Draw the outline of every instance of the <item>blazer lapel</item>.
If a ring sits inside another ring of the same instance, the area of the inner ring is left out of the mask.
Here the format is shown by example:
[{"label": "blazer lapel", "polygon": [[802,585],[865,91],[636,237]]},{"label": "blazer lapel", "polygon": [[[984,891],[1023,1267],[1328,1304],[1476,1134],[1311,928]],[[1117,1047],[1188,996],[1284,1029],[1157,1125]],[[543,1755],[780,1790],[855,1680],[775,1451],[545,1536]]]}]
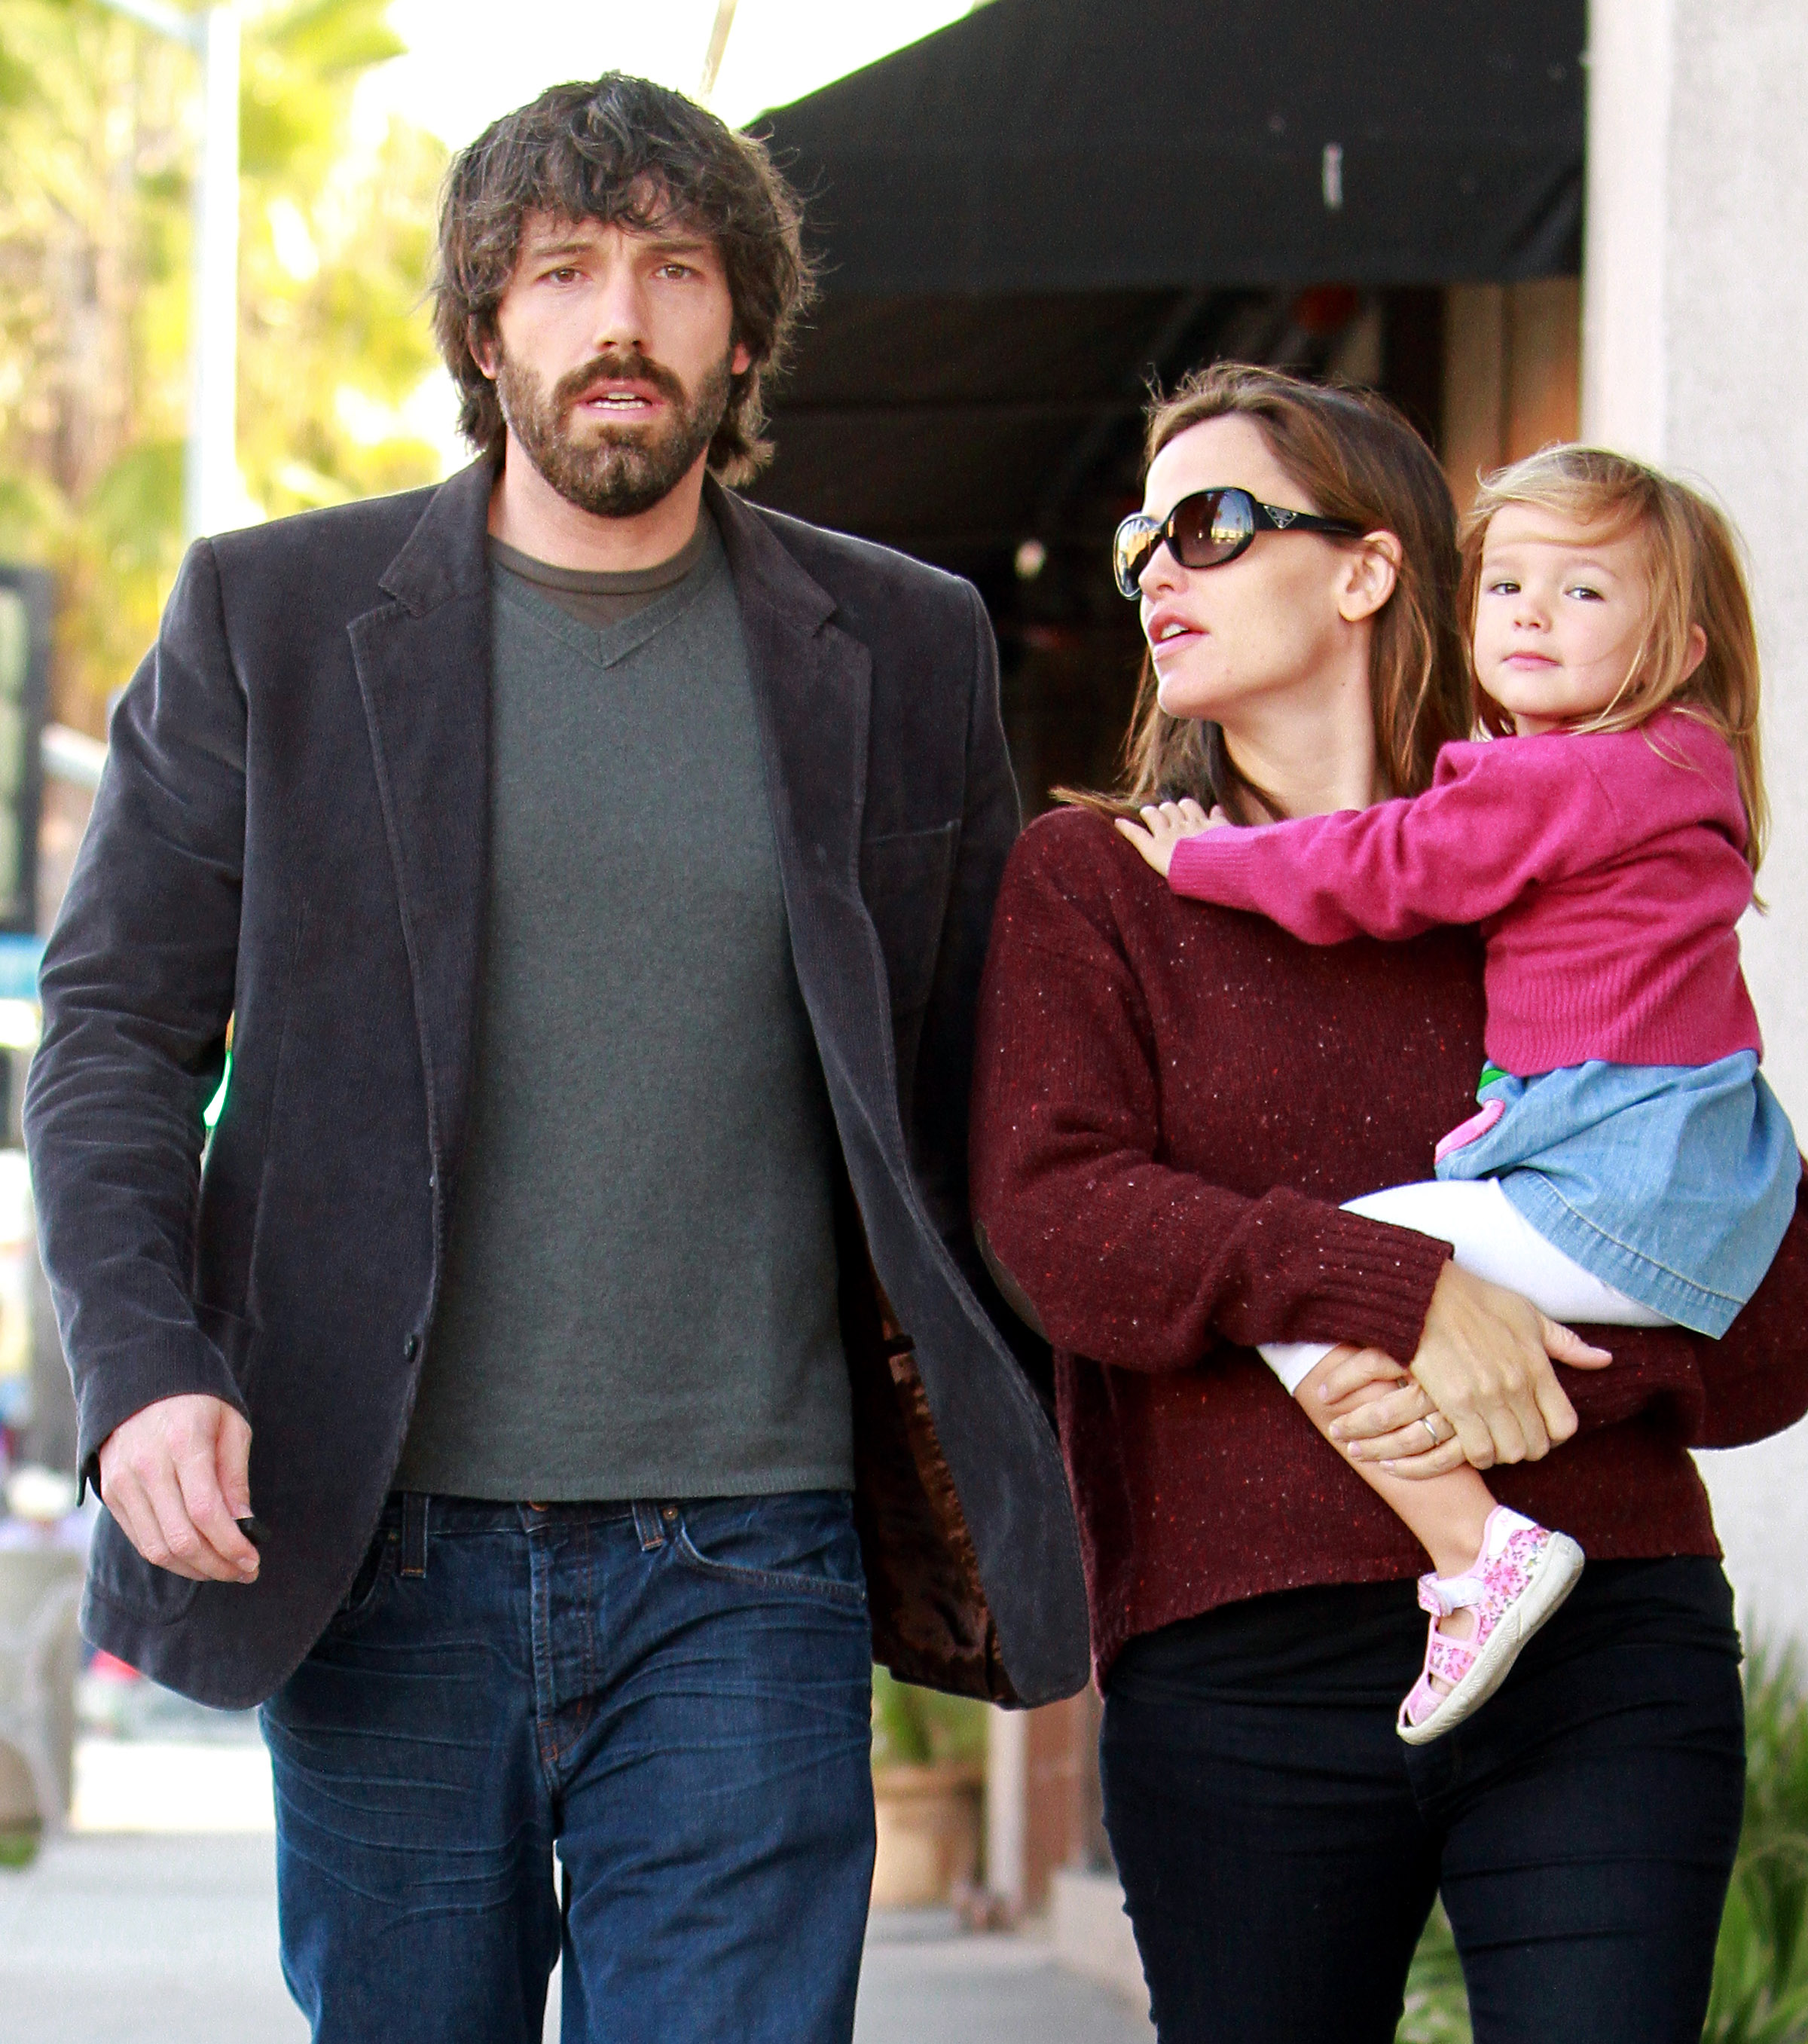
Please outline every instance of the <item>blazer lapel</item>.
[{"label": "blazer lapel", "polygon": [[795,562],[759,513],[711,480],[706,487],[735,579],[788,892],[793,876],[858,899],[858,854],[866,784],[872,659],[866,646],[833,625],[834,600]]},{"label": "blazer lapel", "polygon": [[712,480],[705,486],[735,581],[796,966],[834,1093],[843,1037],[858,1010],[848,1008],[856,959],[868,959],[873,1022],[885,1012],[883,958],[859,889],[859,858],[867,777],[872,673],[869,648],[833,624],[834,601],[792,558],[761,514]]},{"label": "blazer lapel", "polygon": [[488,870],[490,626],[486,535],[492,469],[481,460],[444,483],[378,582],[393,601],[354,620],[348,628],[373,748],[405,938],[412,969],[435,1159],[437,1239],[444,1246],[443,1219],[462,1149],[472,1074],[477,986]]}]

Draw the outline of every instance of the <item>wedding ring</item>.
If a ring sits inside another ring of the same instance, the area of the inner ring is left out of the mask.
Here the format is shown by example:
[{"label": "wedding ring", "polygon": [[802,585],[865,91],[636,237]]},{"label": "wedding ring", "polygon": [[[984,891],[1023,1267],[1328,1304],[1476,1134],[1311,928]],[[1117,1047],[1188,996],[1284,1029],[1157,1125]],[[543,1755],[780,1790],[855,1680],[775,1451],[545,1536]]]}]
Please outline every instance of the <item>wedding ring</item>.
[{"label": "wedding ring", "polygon": [[1426,1431],[1433,1448],[1441,1445],[1441,1437],[1434,1426],[1430,1417],[1422,1417],[1419,1423]]}]

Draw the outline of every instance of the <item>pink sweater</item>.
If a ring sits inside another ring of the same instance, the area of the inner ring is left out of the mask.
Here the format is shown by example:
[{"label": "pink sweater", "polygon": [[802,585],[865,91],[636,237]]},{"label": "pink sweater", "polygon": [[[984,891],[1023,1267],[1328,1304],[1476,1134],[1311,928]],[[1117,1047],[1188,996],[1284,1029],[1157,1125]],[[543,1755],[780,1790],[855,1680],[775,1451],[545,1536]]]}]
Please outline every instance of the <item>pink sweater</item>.
[{"label": "pink sweater", "polygon": [[1431,789],[1419,797],[1253,828],[1217,828],[1178,844],[1168,877],[1178,894],[1262,914],[1309,943],[1331,944],[1360,936],[1407,939],[1437,925],[1480,923],[1486,943],[1487,1054],[1497,1065],[1522,1078],[1594,1059],[1645,1066],[1701,1065],[1762,1043],[1740,966],[1736,922],[1752,897],[1752,875],[1742,855],[1746,831],[1730,747],[1695,717],[1671,710],[1636,731],[1449,743],[1440,753]]}]

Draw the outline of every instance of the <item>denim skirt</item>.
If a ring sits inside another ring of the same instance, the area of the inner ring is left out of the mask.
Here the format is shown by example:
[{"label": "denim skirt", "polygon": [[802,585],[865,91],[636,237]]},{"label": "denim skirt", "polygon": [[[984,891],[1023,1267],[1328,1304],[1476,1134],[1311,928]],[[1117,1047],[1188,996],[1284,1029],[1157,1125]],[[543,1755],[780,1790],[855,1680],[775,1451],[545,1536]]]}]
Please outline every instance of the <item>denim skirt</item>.
[{"label": "denim skirt", "polygon": [[1523,1079],[1490,1070],[1477,1095],[1485,1110],[1502,1109],[1490,1128],[1439,1155],[1439,1178],[1498,1178],[1510,1201],[1538,1233],[1597,1277],[1679,1325],[1714,1338],[1721,1336],[1764,1277],[1794,1213],[1802,1160],[1789,1120],[1747,1050],[1702,1066],[1644,1067],[1594,1061]]}]

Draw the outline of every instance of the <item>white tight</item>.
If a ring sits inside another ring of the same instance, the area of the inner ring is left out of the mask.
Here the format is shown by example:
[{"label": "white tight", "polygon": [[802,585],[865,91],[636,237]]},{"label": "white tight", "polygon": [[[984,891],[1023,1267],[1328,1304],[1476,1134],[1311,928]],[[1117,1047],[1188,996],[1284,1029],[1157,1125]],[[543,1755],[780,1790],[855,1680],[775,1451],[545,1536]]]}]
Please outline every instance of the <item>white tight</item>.
[{"label": "white tight", "polygon": [[[1631,1299],[1586,1270],[1538,1234],[1507,1198],[1497,1179],[1430,1181],[1386,1189],[1348,1202],[1344,1210],[1449,1241],[1460,1268],[1524,1296],[1549,1318],[1563,1322],[1651,1327],[1673,1324],[1656,1312]],[[1335,1343],[1261,1343],[1258,1350],[1291,1394]]]}]

